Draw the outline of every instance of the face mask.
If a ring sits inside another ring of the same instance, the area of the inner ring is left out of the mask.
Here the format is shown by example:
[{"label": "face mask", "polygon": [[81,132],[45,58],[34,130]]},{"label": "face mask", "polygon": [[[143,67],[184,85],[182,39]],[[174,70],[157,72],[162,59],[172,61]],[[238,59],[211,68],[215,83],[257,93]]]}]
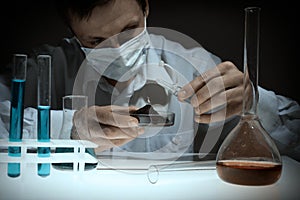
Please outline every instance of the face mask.
[{"label": "face mask", "polygon": [[93,67],[99,74],[108,78],[123,82],[128,80],[137,74],[141,67],[145,64],[146,58],[146,50],[149,46],[149,36],[146,29],[146,22],[143,31],[117,48],[101,48],[91,49],[82,47],[82,49],[86,55],[86,59],[89,65]]}]

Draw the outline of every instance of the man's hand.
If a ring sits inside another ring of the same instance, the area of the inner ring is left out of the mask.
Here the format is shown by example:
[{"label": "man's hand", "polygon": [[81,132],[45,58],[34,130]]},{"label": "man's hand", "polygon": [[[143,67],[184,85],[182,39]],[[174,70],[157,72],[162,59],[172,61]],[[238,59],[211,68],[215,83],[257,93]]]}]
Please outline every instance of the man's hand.
[{"label": "man's hand", "polygon": [[72,134],[72,139],[83,139],[89,140],[99,145],[99,147],[94,151],[99,152],[109,149],[113,147],[120,146],[134,139],[138,136],[144,133],[144,129],[138,126],[138,121],[136,118],[129,116],[129,112],[137,109],[133,107],[107,106],[91,106],[91,107],[77,111],[74,115],[73,119],[73,123],[76,129],[77,134],[74,138],[74,134]]},{"label": "man's hand", "polygon": [[[243,96],[244,88],[243,84],[244,74],[232,63],[227,61],[219,64],[214,68],[208,71],[197,77],[192,81],[188,84],[184,86],[178,94],[179,101],[182,101],[187,98],[191,97],[191,104],[194,108],[196,114],[195,121],[199,123],[210,123],[215,122],[222,121],[232,116],[237,114],[241,114],[243,107]],[[248,109],[252,105],[252,89],[251,84],[247,78],[247,82],[245,91],[248,97],[246,103]]]}]

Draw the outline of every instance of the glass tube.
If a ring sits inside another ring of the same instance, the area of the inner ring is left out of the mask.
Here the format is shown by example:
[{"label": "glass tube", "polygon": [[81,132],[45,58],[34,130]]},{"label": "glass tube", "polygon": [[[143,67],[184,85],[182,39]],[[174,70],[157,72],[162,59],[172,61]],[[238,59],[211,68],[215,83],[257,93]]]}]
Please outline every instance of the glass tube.
[{"label": "glass tube", "polygon": [[216,168],[216,162],[215,160],[211,160],[209,161],[198,161],[180,162],[176,162],[165,164],[150,165],[148,169],[147,176],[148,179],[150,183],[154,184],[158,182],[160,174],[162,174],[166,172],[183,171],[200,170],[215,170]]},{"label": "glass tube", "polygon": [[[38,55],[37,60],[39,69],[38,78],[38,142],[50,142],[50,118],[51,96],[51,56],[47,55]],[[43,176],[48,176],[50,173],[50,163],[38,163],[38,175]],[[50,147],[38,147],[38,157],[50,157]]]},{"label": "glass tube", "polygon": [[[11,101],[10,118],[9,141],[12,142],[19,142],[22,140],[23,124],[23,114],[24,110],[23,106],[24,102],[24,94],[26,77],[27,63],[27,55],[21,54],[14,54],[13,57],[12,81],[11,90]],[[13,177],[18,177],[20,174],[20,163],[8,163],[8,176]],[[8,155],[15,157],[21,157],[21,147],[8,147]]]},{"label": "glass tube", "polygon": [[[59,138],[62,139],[70,139],[71,137],[71,132],[75,130],[78,131],[73,123],[73,116],[76,111],[83,110],[80,112],[87,114],[88,100],[88,96],[82,95],[66,95],[68,96],[64,96],[62,100],[63,104],[63,121],[61,129]],[[53,166],[57,169],[69,170],[73,170],[73,163],[53,163],[52,166]],[[59,147],[55,149],[55,153],[63,153],[74,152],[74,148]],[[85,170],[94,169],[97,165],[97,163],[85,163]],[[85,152],[88,153],[93,156],[96,157],[94,149],[90,148],[86,148]],[[77,167],[77,170],[79,166],[76,166],[75,166],[75,168]]]},{"label": "glass tube", "polygon": [[243,93],[243,115],[256,115],[258,99],[259,99],[258,86],[258,82],[259,60],[259,47],[260,25],[260,13],[261,9],[257,7],[249,7],[245,9],[245,21],[244,54],[244,91],[246,91],[248,80],[252,83],[253,91],[253,102],[251,108],[247,108],[246,101],[245,101],[248,97],[246,92]]}]

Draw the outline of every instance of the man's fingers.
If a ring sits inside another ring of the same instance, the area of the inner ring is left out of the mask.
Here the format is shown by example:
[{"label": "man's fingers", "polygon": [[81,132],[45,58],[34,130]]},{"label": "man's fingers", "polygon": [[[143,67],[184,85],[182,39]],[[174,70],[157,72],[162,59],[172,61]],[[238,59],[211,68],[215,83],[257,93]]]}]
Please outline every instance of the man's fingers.
[{"label": "man's fingers", "polygon": [[178,95],[179,100],[183,100],[188,98],[195,94],[195,91],[197,91],[204,86],[208,82],[212,79],[214,78],[222,75],[222,73],[220,70],[220,68],[226,64],[222,63],[220,64],[214,68],[207,71],[203,73],[199,76],[197,77],[189,83],[184,86],[183,87],[179,92]]},{"label": "man's fingers", "polygon": [[211,99],[206,101],[199,105],[200,106],[195,107],[195,113],[198,115],[204,114],[213,110],[217,110],[221,107],[226,105],[227,104],[226,97],[226,93],[224,92],[222,92],[216,95]]},{"label": "man's fingers", "polygon": [[89,119],[92,119],[102,124],[104,124],[122,128],[133,127],[137,127],[138,125],[138,120],[135,118],[130,116],[129,113],[131,110],[135,110],[137,108],[133,107],[129,107],[111,106],[93,106],[89,108]]},{"label": "man's fingers", "polygon": [[227,88],[234,87],[236,84],[241,82],[239,78],[244,78],[241,72],[237,69],[233,63],[227,61],[219,64],[214,68],[207,71],[203,73],[199,76],[186,85],[180,90],[178,94],[178,98],[182,101],[192,96],[196,93],[198,95],[193,97],[191,102],[194,107],[204,102],[212,96],[220,92],[225,90]]},{"label": "man's fingers", "polygon": [[98,144],[98,148],[95,149],[95,152],[96,154],[112,148],[115,147],[121,146],[133,140],[135,138],[121,139],[109,140],[109,141],[105,139],[99,138],[95,139],[92,139],[91,141],[97,144]]},{"label": "man's fingers", "polygon": [[97,123],[90,123],[89,126],[89,131],[92,138],[96,138],[111,139],[123,139],[134,138],[144,133],[144,129],[140,127],[121,128]]},{"label": "man's fingers", "polygon": [[[242,102],[242,97],[238,97],[240,98],[235,98],[233,101],[227,102],[223,108],[220,101],[220,109],[218,109],[217,103],[214,105],[214,108],[217,108],[214,112],[209,112],[202,111],[197,110],[198,116],[197,114],[194,118],[196,122],[201,123],[211,123],[223,121],[229,117],[240,114],[242,109],[242,105],[241,100]],[[235,95],[237,94],[236,91],[232,90],[231,89],[228,93],[227,91],[227,95]],[[214,110],[206,108],[206,111],[209,110],[209,111]]]},{"label": "man's fingers", "polygon": [[[139,127],[137,128],[120,129],[116,127],[108,127],[101,128],[101,131],[99,131],[99,125],[97,129],[91,130],[90,131],[94,132],[93,136],[90,140],[95,143],[99,146],[95,151],[97,152],[101,152],[108,149],[126,144],[134,139],[138,136],[144,133],[144,129]],[[129,133],[131,134],[129,136],[128,132]]]}]

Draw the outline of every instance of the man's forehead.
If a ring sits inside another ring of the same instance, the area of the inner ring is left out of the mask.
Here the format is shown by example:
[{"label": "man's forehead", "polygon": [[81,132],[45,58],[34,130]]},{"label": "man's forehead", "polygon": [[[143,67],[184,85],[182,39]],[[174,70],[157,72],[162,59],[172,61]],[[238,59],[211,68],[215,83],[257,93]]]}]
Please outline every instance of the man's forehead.
[{"label": "man's forehead", "polygon": [[120,28],[124,28],[121,26],[126,26],[128,23],[140,21],[140,16],[142,12],[141,8],[138,5],[135,0],[123,0],[121,1],[117,1],[108,5],[103,7],[101,6],[95,7],[89,18],[81,20],[75,19],[72,24],[72,28],[77,32],[82,32],[84,33],[88,31],[90,36],[94,37],[96,32],[103,32],[103,34],[110,34],[110,32],[114,32],[113,27]]},{"label": "man's forehead", "polygon": [[142,18],[136,15],[125,15],[123,16],[112,20],[105,24],[99,23],[93,23],[95,24],[90,23],[85,25],[82,25],[81,28],[77,29],[77,33],[83,39],[87,40],[97,38],[106,38],[110,37],[119,33],[128,27],[139,24]]},{"label": "man's forehead", "polygon": [[74,21],[89,20],[92,16],[94,19],[93,15],[96,15],[96,17],[100,17],[104,19],[108,17],[107,16],[113,15],[119,13],[130,12],[134,12],[140,10],[142,10],[136,0],[104,0],[97,2],[97,4],[91,8],[90,9],[89,13],[82,14],[76,13],[78,12],[73,13],[72,10],[69,10],[69,15],[71,19],[71,21],[74,20]]}]

